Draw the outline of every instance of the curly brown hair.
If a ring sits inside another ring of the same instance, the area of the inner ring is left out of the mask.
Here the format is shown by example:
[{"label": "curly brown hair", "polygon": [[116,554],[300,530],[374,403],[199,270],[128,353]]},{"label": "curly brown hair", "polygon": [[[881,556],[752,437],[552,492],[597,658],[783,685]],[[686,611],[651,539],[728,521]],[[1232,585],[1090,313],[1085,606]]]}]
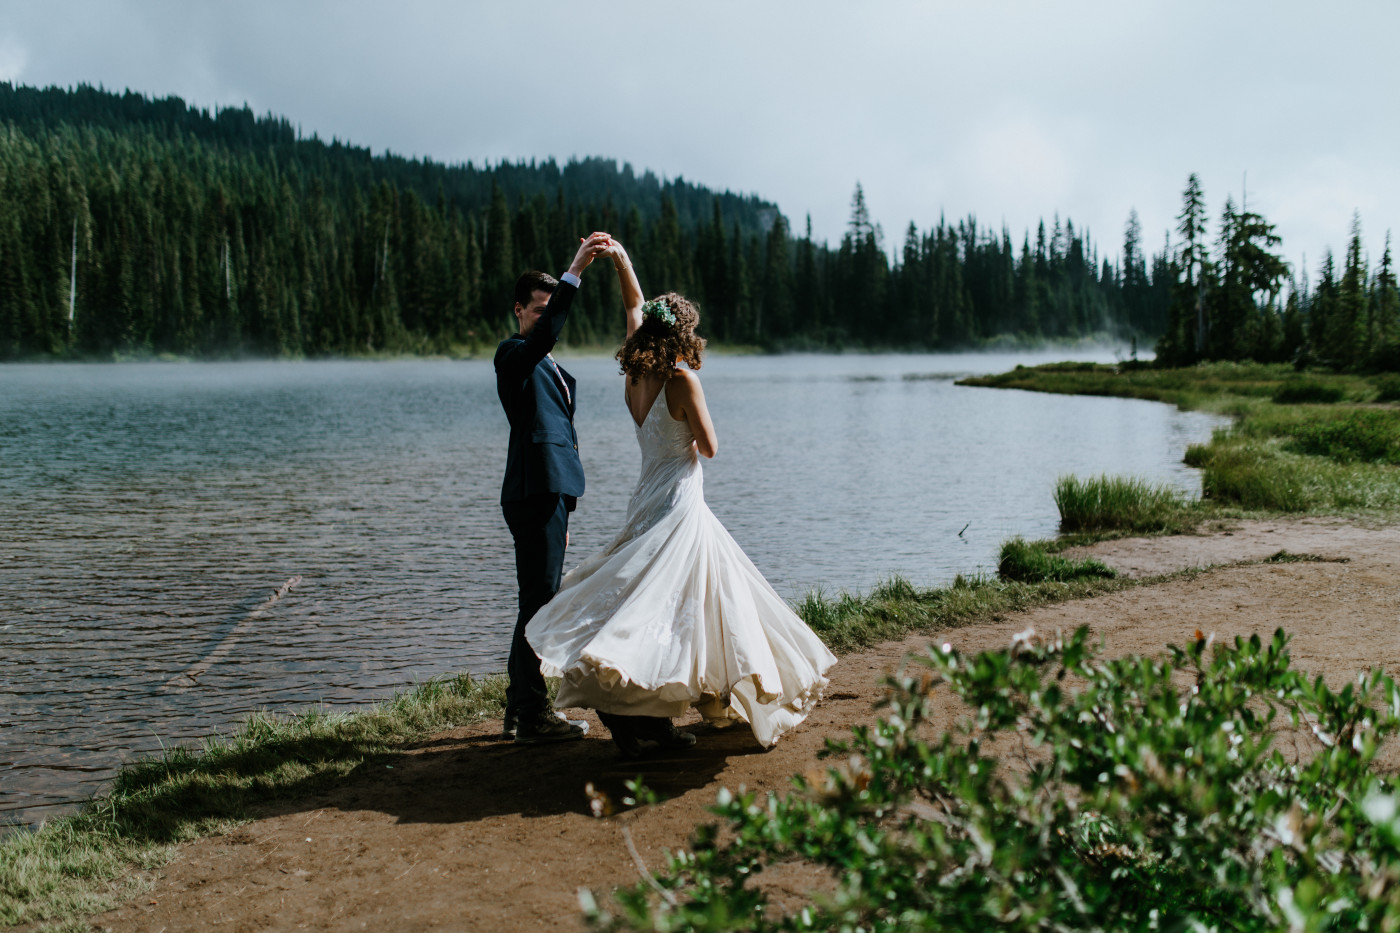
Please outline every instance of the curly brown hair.
[{"label": "curly brown hair", "polygon": [[699,320],[699,310],[693,302],[675,292],[669,292],[652,299],[665,303],[675,318],[674,326],[651,315],[644,316],[641,324],[617,352],[615,358],[621,363],[621,371],[631,377],[631,383],[636,384],[643,375],[667,376],[674,371],[677,361],[683,361],[693,370],[700,370],[706,340],[694,334]]}]

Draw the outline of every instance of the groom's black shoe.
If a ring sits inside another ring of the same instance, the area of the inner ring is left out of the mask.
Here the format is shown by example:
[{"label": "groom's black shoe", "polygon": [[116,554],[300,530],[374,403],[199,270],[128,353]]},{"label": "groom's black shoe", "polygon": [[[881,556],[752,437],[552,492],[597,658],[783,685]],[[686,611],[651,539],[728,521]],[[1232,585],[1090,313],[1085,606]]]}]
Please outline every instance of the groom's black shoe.
[{"label": "groom's black shoe", "polygon": [[[507,738],[514,738],[518,731],[520,715],[512,711],[507,710],[504,714],[503,720],[502,737]],[[586,735],[588,731],[588,723],[584,720],[566,720],[574,725],[580,727]],[[554,711],[553,716],[558,719],[565,720],[564,714]]]},{"label": "groom's black shoe", "polygon": [[569,721],[559,714],[546,711],[535,714],[523,716],[515,719],[514,743],[523,745],[542,744],[582,738],[588,732],[588,724],[584,721]]}]

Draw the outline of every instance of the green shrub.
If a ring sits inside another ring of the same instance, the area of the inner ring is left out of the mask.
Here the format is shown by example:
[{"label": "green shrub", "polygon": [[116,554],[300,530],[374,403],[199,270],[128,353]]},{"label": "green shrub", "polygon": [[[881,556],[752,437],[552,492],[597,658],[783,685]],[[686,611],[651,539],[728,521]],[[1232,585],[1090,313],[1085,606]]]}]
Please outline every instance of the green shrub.
[{"label": "green shrub", "polygon": [[1065,532],[1118,530],[1144,532],[1189,530],[1194,524],[1185,511],[1186,502],[1178,491],[1167,485],[1154,485],[1132,478],[1103,476],[1081,480],[1072,475],[1059,477],[1055,491],[1055,502],[1060,515],[1061,530]]},{"label": "green shrub", "polygon": [[1093,558],[1075,560],[1049,553],[1045,542],[1028,542],[1018,536],[1005,542],[1001,547],[998,566],[998,575],[1005,580],[1032,583],[1044,581],[1065,581],[1087,578],[1112,578],[1117,576],[1117,572]]},{"label": "green shrub", "polygon": [[1376,402],[1395,402],[1400,401],[1400,374],[1387,374],[1376,378],[1375,383],[1377,391]]},{"label": "green shrub", "polygon": [[1341,463],[1360,462],[1400,463],[1400,413],[1382,410],[1354,410],[1328,420],[1301,424],[1291,429],[1290,447],[1298,452],[1325,457]]},{"label": "green shrub", "polygon": [[1297,381],[1283,384],[1273,393],[1272,400],[1279,404],[1333,404],[1341,401],[1345,394],[1344,389],[1337,385],[1313,381]]},{"label": "green shrub", "polygon": [[[587,891],[579,897],[591,926],[601,931],[754,931],[843,930],[879,933],[914,930],[1083,931],[1156,930],[1340,931],[1393,929],[1400,914],[1400,795],[1395,779],[1371,768],[1381,744],[1400,730],[1400,693],[1390,679],[1372,672],[1336,692],[1290,668],[1285,635],[1215,648],[1202,636],[1162,657],[1097,658],[1082,628],[1067,639],[1017,635],[1010,649],[966,657],[945,645],[918,659],[925,669],[889,681],[888,711],[874,726],[856,728],[850,741],[827,745],[833,768],[797,778],[787,797],[721,790],[715,810],[723,825],[699,827],[688,850],[670,855],[665,871],[601,904]],[[961,728],[947,729],[932,719],[949,692],[966,704]]]}]

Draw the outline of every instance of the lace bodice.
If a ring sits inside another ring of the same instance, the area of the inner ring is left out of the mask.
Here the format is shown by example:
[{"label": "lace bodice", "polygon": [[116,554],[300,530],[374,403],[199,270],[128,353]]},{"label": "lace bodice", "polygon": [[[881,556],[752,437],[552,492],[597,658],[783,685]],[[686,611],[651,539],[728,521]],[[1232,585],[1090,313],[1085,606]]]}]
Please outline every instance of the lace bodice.
[{"label": "lace bodice", "polygon": [[654,460],[695,459],[696,455],[693,445],[694,437],[685,420],[678,421],[671,416],[665,400],[666,390],[662,388],[642,424],[636,426],[637,437],[643,460],[643,469]]},{"label": "lace bodice", "polygon": [[690,497],[703,502],[703,476],[692,433],[686,421],[678,421],[669,414],[663,387],[642,423],[636,426],[637,438],[641,454],[641,467],[637,486],[629,502],[627,519],[614,547],[644,532],[672,510],[682,498]]}]

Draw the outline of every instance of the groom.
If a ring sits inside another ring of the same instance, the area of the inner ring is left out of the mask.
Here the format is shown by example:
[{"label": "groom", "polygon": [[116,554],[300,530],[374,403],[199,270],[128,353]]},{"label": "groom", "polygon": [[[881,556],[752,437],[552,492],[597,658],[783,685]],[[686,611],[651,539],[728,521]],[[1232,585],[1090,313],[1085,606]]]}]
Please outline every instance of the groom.
[{"label": "groom", "polygon": [[500,344],[495,356],[498,394],[510,424],[507,462],[501,499],[504,516],[514,540],[520,606],[507,665],[508,681],[504,730],[520,745],[580,739],[587,731],[587,722],[567,720],[551,711],[539,659],[524,637],[528,621],[559,590],[570,514],[585,486],[573,423],[576,381],[548,355],[562,331],[583,270],[610,245],[608,235],[596,232],[584,240],[568,270],[557,280],[541,271],[526,272],[516,281],[514,311],[519,330]]}]

